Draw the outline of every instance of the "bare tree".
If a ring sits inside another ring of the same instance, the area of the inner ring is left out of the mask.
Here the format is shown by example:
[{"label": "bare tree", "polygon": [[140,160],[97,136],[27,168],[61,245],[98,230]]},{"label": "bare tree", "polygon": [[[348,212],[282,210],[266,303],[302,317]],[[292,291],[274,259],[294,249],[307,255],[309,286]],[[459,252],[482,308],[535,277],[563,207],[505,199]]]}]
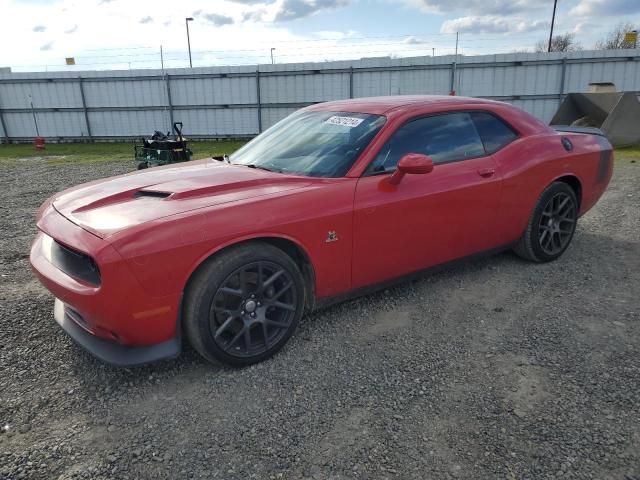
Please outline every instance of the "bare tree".
[{"label": "bare tree", "polygon": [[634,48],[634,44],[631,42],[625,42],[624,38],[626,33],[631,32],[638,29],[632,24],[627,22],[618,24],[615,28],[608,33],[606,37],[596,42],[595,49],[602,50],[608,50],[621,49]]},{"label": "bare tree", "polygon": [[[575,40],[575,35],[570,33],[553,36],[551,43],[551,52],[569,52],[582,50],[582,46],[577,42]],[[548,52],[548,40],[539,40],[535,46],[535,52]]]}]

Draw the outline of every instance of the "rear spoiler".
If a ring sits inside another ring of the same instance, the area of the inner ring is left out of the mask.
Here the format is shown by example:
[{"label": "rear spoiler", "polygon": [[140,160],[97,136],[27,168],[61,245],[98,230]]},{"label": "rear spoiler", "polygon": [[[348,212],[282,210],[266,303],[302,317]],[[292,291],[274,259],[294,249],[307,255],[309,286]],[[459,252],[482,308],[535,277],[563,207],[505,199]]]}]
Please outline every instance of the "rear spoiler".
[{"label": "rear spoiler", "polygon": [[591,127],[566,126],[560,125],[552,125],[551,128],[558,132],[565,133],[575,133],[595,135],[599,136],[606,137],[606,134],[601,130],[597,128]]}]

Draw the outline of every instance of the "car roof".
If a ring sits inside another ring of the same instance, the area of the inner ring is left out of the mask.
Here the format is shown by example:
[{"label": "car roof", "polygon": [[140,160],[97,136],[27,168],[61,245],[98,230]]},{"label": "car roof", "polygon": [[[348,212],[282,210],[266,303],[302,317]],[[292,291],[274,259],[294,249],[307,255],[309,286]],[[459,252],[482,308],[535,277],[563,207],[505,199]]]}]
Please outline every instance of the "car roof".
[{"label": "car roof", "polygon": [[370,97],[324,102],[308,107],[308,110],[319,111],[342,111],[358,113],[364,113],[380,115],[385,114],[392,110],[398,110],[433,107],[434,109],[439,109],[450,106],[458,106],[467,105],[472,106],[501,104],[501,102],[477,98],[439,95],[399,95],[397,96],[390,96]]}]

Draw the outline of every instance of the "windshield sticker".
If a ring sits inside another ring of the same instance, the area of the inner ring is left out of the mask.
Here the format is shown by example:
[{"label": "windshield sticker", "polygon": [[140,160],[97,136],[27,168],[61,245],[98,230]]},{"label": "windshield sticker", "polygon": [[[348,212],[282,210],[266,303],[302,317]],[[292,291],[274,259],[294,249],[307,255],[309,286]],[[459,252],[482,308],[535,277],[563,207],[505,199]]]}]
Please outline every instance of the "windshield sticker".
[{"label": "windshield sticker", "polygon": [[326,120],[325,123],[335,125],[345,126],[350,128],[354,128],[361,124],[365,120],[361,118],[334,115]]}]

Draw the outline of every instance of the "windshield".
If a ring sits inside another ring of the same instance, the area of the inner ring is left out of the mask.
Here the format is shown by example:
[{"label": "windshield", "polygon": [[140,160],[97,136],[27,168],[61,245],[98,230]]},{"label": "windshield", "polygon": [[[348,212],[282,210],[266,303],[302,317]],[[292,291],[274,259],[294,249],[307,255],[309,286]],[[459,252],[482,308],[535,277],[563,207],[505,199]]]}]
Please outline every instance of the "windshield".
[{"label": "windshield", "polygon": [[386,117],[360,113],[317,111],[308,112],[302,111],[286,118],[273,126],[230,156],[230,163],[265,169],[272,171],[318,177],[340,177],[345,175],[357,158],[384,124]]}]

